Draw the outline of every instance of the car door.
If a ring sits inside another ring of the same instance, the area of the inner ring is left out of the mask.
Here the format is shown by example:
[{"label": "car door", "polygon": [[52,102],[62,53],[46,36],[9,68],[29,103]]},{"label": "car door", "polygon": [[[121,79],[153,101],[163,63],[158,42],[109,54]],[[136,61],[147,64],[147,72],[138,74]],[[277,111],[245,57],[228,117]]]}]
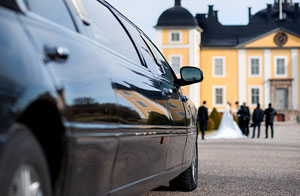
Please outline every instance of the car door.
[{"label": "car door", "polygon": [[194,148],[197,143],[196,144],[198,134],[197,131],[197,110],[196,108],[190,99],[186,96],[182,90],[181,88],[179,92],[180,93],[183,100],[184,107],[185,107],[186,114],[187,138],[187,142],[185,147],[184,158],[183,162],[186,163],[190,163],[190,162],[192,159]]},{"label": "car door", "polygon": [[151,69],[153,73],[159,82],[160,83],[160,87],[165,97],[172,120],[172,127],[170,137],[170,143],[168,148],[168,152],[166,164],[166,169],[170,169],[181,166],[183,162],[184,153],[187,140],[187,125],[186,112],[183,103],[186,98],[182,97],[180,87],[175,84],[177,78],[169,65],[163,56],[160,52],[155,46],[148,38],[144,36],[143,38],[151,49],[152,52],[156,59],[156,63]]},{"label": "car door", "polygon": [[[148,188],[142,188],[149,186],[151,187],[160,185],[161,181],[152,182],[151,184],[141,185],[143,181],[149,180],[153,177],[162,173],[165,169],[166,156],[169,143],[166,133],[171,127],[171,123],[169,112],[159,84],[155,79],[152,73],[148,68],[146,62],[153,62],[152,57],[135,26],[114,9],[112,10],[127,30],[141,57],[141,63],[122,62],[116,71],[114,81],[114,87],[116,92],[119,111],[126,112],[127,115],[119,116],[121,136],[119,142],[119,148],[113,176],[112,187],[113,195],[131,195],[130,190],[142,190]],[[117,188],[122,187],[120,191]],[[137,189],[136,185],[140,186]]]},{"label": "car door", "polygon": [[[66,151],[68,154],[65,170],[64,187],[58,188],[62,195],[82,196],[89,195],[104,195],[109,192],[111,175],[117,150],[118,142],[117,126],[118,124],[115,120],[116,103],[115,94],[112,83],[111,71],[110,70],[114,65],[111,59],[115,59],[116,55],[109,49],[97,42],[92,40],[81,34],[77,30],[79,26],[75,26],[73,22],[74,18],[71,17],[68,8],[63,0],[26,0],[27,9],[25,13],[26,17],[22,17],[21,19],[37,50],[37,55],[44,63],[44,65],[52,79],[55,86],[60,97],[58,104],[62,114],[65,114],[64,123],[66,130]],[[108,38],[104,33],[103,38]]]}]

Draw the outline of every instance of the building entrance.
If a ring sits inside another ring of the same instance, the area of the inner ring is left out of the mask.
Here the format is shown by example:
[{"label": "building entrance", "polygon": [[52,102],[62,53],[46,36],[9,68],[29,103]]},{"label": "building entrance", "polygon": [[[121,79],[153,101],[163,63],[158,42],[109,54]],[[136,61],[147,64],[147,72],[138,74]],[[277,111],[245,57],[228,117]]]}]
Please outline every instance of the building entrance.
[{"label": "building entrance", "polygon": [[276,89],[276,108],[279,110],[284,110],[288,109],[288,89],[284,88],[280,88]]}]

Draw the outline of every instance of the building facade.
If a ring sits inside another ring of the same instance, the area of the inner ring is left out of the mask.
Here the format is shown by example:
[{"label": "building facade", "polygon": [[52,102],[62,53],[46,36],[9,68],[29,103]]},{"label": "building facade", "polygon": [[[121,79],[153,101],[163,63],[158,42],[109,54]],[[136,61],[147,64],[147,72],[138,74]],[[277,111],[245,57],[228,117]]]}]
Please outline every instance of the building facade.
[{"label": "building facade", "polygon": [[184,89],[196,106],[199,106],[202,101],[206,99],[209,110],[215,107],[220,111],[224,110],[225,106],[228,101],[233,103],[237,101],[241,103],[246,102],[252,111],[259,102],[263,108],[266,108],[270,102],[278,111],[278,120],[295,120],[300,108],[300,82],[299,78],[300,74],[300,12],[298,3],[293,3],[292,0],[286,0],[280,4],[279,0],[275,0],[273,4],[268,4],[266,9],[260,11],[253,15],[251,13],[251,8],[249,8],[249,21],[248,25],[222,25],[218,20],[218,12],[213,9],[213,6],[209,6],[208,13],[193,15],[186,9],[181,6],[180,0],[175,0],[175,6],[163,12],[159,18],[156,26],[157,38],[157,44],[177,74],[181,66],[195,66],[202,69],[204,73],[204,81],[200,84],[195,85]]}]

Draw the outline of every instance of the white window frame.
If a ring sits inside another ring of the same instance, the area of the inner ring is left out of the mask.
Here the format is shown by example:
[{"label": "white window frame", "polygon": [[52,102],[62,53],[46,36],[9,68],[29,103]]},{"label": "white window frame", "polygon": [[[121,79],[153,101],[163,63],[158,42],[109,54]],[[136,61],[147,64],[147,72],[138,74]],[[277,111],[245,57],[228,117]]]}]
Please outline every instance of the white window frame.
[{"label": "white window frame", "polygon": [[256,85],[252,85],[248,86],[248,100],[249,106],[253,106],[251,107],[257,106],[257,104],[253,104],[252,101],[252,89],[259,89],[259,101],[260,105],[264,105],[262,103],[262,86]]},{"label": "white window frame", "polygon": [[[182,32],[180,31],[169,31],[169,43],[181,43],[182,41]],[[179,35],[179,40],[177,41],[173,41],[172,38],[172,34],[174,33],[178,33]]]},{"label": "white window frame", "polygon": [[[180,69],[182,66],[182,59],[183,59],[182,55],[170,55],[169,57],[169,61],[172,68],[175,74],[178,75],[176,74],[180,75]],[[179,73],[176,73],[174,68],[173,67],[172,58],[175,57],[179,57],[180,59],[180,64]]]},{"label": "white window frame", "polygon": [[[286,56],[274,56],[274,64],[273,62],[274,66],[274,76],[277,77],[288,77],[288,57]],[[277,59],[284,59],[285,63],[284,65],[285,67],[285,73],[284,75],[278,74],[277,73]]]},{"label": "white window frame", "polygon": [[[213,56],[212,59],[212,67],[213,65],[212,69],[213,77],[225,77],[226,75],[226,60],[225,56]],[[221,75],[216,75],[215,72],[215,59],[222,59],[223,61],[223,74]]]},{"label": "white window frame", "polygon": [[[213,86],[212,88],[213,92],[212,95],[213,93],[213,106],[216,107],[222,107],[226,105],[225,100],[226,102],[226,86]],[[223,104],[217,104],[216,101],[216,89],[220,89],[218,88],[223,89]]]},{"label": "white window frame", "polygon": [[[248,76],[251,77],[261,77],[262,75],[262,57],[260,56],[249,56],[248,61]],[[252,66],[251,61],[253,59],[258,59],[259,61],[259,65],[258,63],[259,69],[259,74],[252,74],[251,71]]]}]

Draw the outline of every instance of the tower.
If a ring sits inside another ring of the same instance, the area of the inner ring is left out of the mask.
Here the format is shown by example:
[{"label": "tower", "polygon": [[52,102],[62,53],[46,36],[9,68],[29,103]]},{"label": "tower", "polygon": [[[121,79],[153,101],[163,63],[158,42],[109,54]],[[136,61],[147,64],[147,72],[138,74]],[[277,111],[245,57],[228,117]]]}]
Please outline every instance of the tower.
[{"label": "tower", "polygon": [[[199,26],[194,16],[186,9],[181,6],[181,0],[175,0],[174,6],[168,9],[161,14],[155,27],[156,31],[156,41],[157,45],[164,55],[170,64],[177,76],[181,75],[180,74],[180,68],[184,66],[191,66],[200,67],[199,63],[200,61],[200,50],[201,34],[202,30]],[[188,87],[184,87],[184,90],[189,96],[196,106],[200,105],[200,84],[196,84]]]}]

